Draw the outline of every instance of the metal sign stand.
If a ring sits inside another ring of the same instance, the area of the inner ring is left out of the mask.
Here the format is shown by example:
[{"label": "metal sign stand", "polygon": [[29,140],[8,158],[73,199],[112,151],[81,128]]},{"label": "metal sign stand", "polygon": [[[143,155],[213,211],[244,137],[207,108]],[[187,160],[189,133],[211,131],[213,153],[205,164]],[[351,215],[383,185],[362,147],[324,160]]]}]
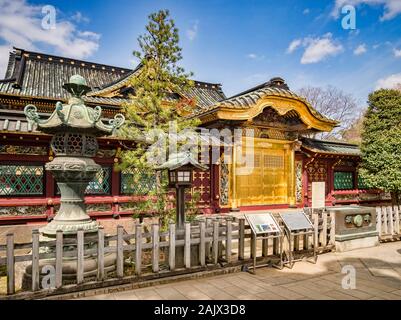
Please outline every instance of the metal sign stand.
[{"label": "metal sign stand", "polygon": [[[290,220],[286,213],[280,215],[283,221],[285,234],[288,240],[288,255],[288,260],[284,261],[284,265],[286,265],[291,269],[296,261],[302,261],[306,257],[307,257],[306,261],[316,264],[317,260],[316,236],[315,229],[309,218],[302,212],[294,212],[288,214],[295,215],[300,215],[296,219]],[[308,248],[294,252],[293,242],[295,238],[301,236],[308,237],[312,234],[313,242],[313,249]],[[297,257],[293,258],[296,253]]]},{"label": "metal sign stand", "polygon": [[[272,266],[281,270],[284,267],[283,250],[284,235],[282,231],[277,222],[271,214],[268,214],[269,219],[273,222],[275,227],[276,227],[276,231],[274,232],[271,231],[263,233],[258,230],[250,218],[246,214],[245,216],[248,222],[251,227],[252,233],[252,246],[253,266],[248,269],[253,269],[253,274],[256,274],[256,268],[268,266]],[[267,259],[267,263],[260,265],[256,265],[257,259],[256,255],[257,247],[257,240],[268,240],[270,239],[278,241],[278,252],[273,252],[273,255],[270,255],[263,257]]]}]

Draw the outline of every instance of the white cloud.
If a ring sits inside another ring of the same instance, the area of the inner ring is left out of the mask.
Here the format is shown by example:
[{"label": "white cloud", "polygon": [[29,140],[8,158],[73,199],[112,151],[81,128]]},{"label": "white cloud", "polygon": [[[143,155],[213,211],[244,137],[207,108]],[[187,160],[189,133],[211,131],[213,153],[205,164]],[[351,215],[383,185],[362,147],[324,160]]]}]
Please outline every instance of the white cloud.
[{"label": "white cloud", "polygon": [[286,52],[288,53],[292,53],[293,52],[300,46],[301,46],[302,42],[302,40],[300,39],[296,39],[292,41],[288,47]]},{"label": "white cloud", "polygon": [[367,52],[366,46],[365,44],[361,44],[356,48],[355,48],[354,52],[353,50],[354,55],[361,55]]},{"label": "white cloud", "polygon": [[316,63],[325,60],[327,57],[336,55],[343,51],[343,47],[341,44],[337,44],[332,38],[332,35],[329,33],[322,37],[312,38],[304,38],[303,44],[306,48],[301,59],[301,64],[307,64]]},{"label": "white cloud", "polygon": [[397,73],[399,74],[393,74],[385,78],[382,78],[377,81],[375,90],[376,89],[377,90],[382,88],[387,89],[391,89],[396,88],[396,87],[401,85],[401,73]]},{"label": "white cloud", "polygon": [[254,60],[262,60],[266,57],[264,55],[260,55],[253,53],[249,53],[247,56],[247,58]]},{"label": "white cloud", "polygon": [[308,8],[307,8],[303,10],[303,14],[306,15],[310,13],[310,9]]},{"label": "white cloud", "polygon": [[394,57],[399,58],[401,57],[401,49],[395,49],[393,50],[394,56]]},{"label": "white cloud", "polygon": [[322,61],[330,56],[334,56],[338,54],[343,51],[343,46],[339,43],[332,39],[332,33],[327,33],[321,37],[311,38],[313,37],[308,37],[301,39],[296,39],[291,42],[286,51],[287,53],[291,53],[295,51],[298,47],[304,47],[305,49],[301,59],[301,64],[307,64],[316,63]]},{"label": "white cloud", "polygon": [[187,37],[188,37],[190,41],[193,41],[196,37],[198,32],[198,28],[199,22],[197,19],[192,26],[192,27],[186,30]]},{"label": "white cloud", "polygon": [[[67,56],[80,59],[86,58],[98,50],[100,35],[90,31],[79,31],[74,23],[66,20],[58,20],[58,15],[56,15],[56,25],[54,29],[45,30],[42,26],[42,20],[44,16],[42,12],[42,6],[29,4],[26,0],[0,0],[0,39],[5,43],[1,47],[1,51],[9,50],[13,46],[19,47],[30,50],[40,50],[40,46],[43,45],[52,47],[56,53]],[[8,54],[1,54],[2,58],[1,62],[0,70],[5,68],[4,55],[8,60]]]},{"label": "white cloud", "polygon": [[380,18],[381,21],[388,20],[392,19],[401,13],[401,0],[335,0],[335,4],[331,14],[336,18],[340,17],[341,12],[341,8],[346,5],[352,5],[356,7],[362,5],[379,5],[384,6],[384,10],[383,14]]}]

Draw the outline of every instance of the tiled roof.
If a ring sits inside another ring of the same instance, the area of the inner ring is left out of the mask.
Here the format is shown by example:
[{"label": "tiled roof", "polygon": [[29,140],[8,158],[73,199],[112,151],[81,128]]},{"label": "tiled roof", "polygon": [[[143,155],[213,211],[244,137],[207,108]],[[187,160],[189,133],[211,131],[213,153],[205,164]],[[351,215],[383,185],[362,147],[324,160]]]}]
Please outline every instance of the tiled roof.
[{"label": "tiled roof", "polygon": [[360,156],[360,150],[358,145],[345,143],[322,140],[307,138],[302,138],[302,146],[307,149],[319,153],[340,154],[345,155]]},{"label": "tiled roof", "polygon": [[[5,80],[0,80],[0,94],[15,96],[31,97],[58,100],[68,100],[68,94],[61,86],[68,81],[71,75],[78,74],[84,77],[93,91],[85,97],[85,101],[107,105],[120,105],[128,100],[123,98],[115,98],[101,97],[101,93],[108,92],[127,84],[130,78],[139,68],[139,66],[133,70],[84,61],[50,55],[34,52],[30,52],[20,49],[15,49],[13,53],[11,51]],[[189,98],[197,98],[198,107],[204,108],[222,100],[226,98],[219,84],[213,84],[195,81],[195,85],[188,94]]]},{"label": "tiled roof", "polygon": [[[253,88],[231,97],[226,99],[215,105],[203,110],[198,110],[198,114],[202,113],[223,107],[227,108],[240,109],[246,109],[251,107],[256,104],[259,99],[265,96],[277,96],[291,98],[299,100],[305,103],[305,104],[309,110],[316,118],[336,124],[337,122],[326,117],[313,108],[308,101],[304,98],[291,91],[285,83],[281,78],[274,78],[266,83],[257,86]],[[275,81],[279,81],[278,83]]]}]

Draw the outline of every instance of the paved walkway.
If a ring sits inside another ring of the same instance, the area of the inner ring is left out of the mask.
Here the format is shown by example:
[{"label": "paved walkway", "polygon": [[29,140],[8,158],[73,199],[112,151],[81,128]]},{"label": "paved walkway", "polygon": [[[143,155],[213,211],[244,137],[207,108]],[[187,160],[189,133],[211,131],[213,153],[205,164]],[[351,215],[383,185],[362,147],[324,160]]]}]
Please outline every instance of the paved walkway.
[{"label": "paved walkway", "polygon": [[[272,268],[258,268],[256,275],[244,272],[199,279],[178,282],[146,288],[89,297],[84,299],[118,299],[143,300],[148,299],[163,300],[210,299],[214,300],[223,299],[231,300],[246,299],[252,300],[257,299],[337,299],[341,300],[370,299],[401,299],[401,242],[383,243],[378,247],[353,251],[344,253],[329,253],[320,255],[316,265],[306,262],[297,262],[292,270],[286,268],[279,270]],[[342,289],[342,282],[346,274],[340,273],[349,269],[348,265],[354,267],[356,272],[356,289]]]}]

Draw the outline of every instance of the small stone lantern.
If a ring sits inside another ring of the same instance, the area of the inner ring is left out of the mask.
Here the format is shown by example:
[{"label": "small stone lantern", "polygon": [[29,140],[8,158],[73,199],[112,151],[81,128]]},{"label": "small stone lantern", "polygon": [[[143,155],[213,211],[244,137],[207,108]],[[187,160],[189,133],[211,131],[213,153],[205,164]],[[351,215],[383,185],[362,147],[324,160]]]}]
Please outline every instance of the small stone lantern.
[{"label": "small stone lantern", "polygon": [[160,166],[155,169],[159,170],[168,169],[169,187],[176,189],[176,214],[177,219],[176,220],[178,228],[183,228],[185,221],[185,188],[191,187],[193,182],[193,169],[207,170],[208,167],[200,163],[194,158],[190,152],[183,152],[181,153],[177,153],[170,155],[169,160]]}]

